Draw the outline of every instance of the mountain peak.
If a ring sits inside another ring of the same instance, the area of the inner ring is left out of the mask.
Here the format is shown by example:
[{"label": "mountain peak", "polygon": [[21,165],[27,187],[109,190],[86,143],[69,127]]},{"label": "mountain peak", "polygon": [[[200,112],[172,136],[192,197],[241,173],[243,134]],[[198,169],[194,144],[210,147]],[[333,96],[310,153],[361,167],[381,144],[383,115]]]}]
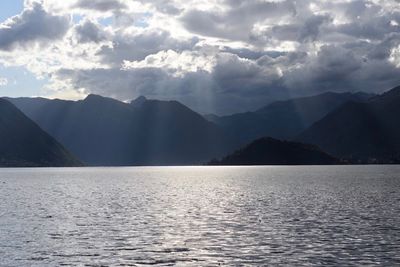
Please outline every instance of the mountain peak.
[{"label": "mountain peak", "polygon": [[139,106],[141,105],[148,100],[145,96],[140,96],[135,99],[131,101],[131,105],[135,106]]},{"label": "mountain peak", "polygon": [[91,105],[104,105],[115,104],[124,105],[124,103],[120,101],[109,97],[105,97],[100,95],[93,94],[89,94],[82,102]]},{"label": "mountain peak", "polygon": [[84,100],[85,101],[87,101],[94,100],[102,99],[105,98],[99,95],[93,94],[89,94]]}]

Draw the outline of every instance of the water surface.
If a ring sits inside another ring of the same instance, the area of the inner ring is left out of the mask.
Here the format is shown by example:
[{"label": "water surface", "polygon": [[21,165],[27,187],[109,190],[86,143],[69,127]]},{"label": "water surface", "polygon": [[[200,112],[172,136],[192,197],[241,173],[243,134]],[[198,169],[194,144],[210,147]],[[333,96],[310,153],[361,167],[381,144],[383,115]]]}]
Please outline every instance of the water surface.
[{"label": "water surface", "polygon": [[261,266],[265,265],[282,266],[395,266],[400,264],[400,166],[334,166],[330,167],[165,167],[131,168],[21,169],[0,169],[0,266],[85,266],[144,266],[149,265],[172,266]]}]

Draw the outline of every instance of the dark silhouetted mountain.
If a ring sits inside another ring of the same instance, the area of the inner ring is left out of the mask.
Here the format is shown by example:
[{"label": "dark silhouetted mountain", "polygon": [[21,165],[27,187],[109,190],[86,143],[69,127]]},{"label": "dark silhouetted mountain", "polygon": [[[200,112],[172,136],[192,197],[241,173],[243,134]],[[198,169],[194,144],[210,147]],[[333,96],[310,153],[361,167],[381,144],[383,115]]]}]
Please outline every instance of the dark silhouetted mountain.
[{"label": "dark silhouetted mountain", "polygon": [[198,114],[176,101],[161,101],[151,100],[141,97],[128,104],[116,100],[95,95],[89,95],[86,99],[79,101],[73,101],[38,99],[26,98],[10,99],[22,111],[84,162],[93,165],[117,166],[126,165],[170,165],[193,164],[203,162],[226,152],[229,146],[228,141],[218,126],[206,120]]},{"label": "dark silhouetted mountain", "polygon": [[340,161],[322,151],[317,146],[285,141],[281,141],[271,138],[263,138],[255,141],[243,148],[226,157],[219,161],[215,160],[210,163],[210,165],[326,165],[339,163]]},{"label": "dark silhouetted mountain", "polygon": [[50,136],[12,104],[6,100],[0,98],[0,167],[60,167],[81,166],[82,164],[69,153],[66,149]]},{"label": "dark silhouetted mountain", "polygon": [[254,112],[241,113],[228,116],[220,117],[213,115],[207,115],[205,118],[219,125],[226,131],[232,134],[239,144],[244,144],[261,137],[268,136],[279,139],[290,139],[294,138],[314,123],[322,118],[332,111],[348,101],[352,101],[363,102],[374,95],[359,93],[354,94],[350,93],[325,93],[320,95],[293,99],[289,100],[276,102],[269,105]]},{"label": "dark silhouetted mountain", "polygon": [[374,97],[365,103],[350,102],[343,105],[329,114],[321,120],[317,122],[299,136],[298,140],[315,144],[333,155],[355,161],[360,160],[363,162],[375,163],[393,163],[400,162],[400,126],[398,117],[400,113],[400,87],[398,87],[382,95]]}]

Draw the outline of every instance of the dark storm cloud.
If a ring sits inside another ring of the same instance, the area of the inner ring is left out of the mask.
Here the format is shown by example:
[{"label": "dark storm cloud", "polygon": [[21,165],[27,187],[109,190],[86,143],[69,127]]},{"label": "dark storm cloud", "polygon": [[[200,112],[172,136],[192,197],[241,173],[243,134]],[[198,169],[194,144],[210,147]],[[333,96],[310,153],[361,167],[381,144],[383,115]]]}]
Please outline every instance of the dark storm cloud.
[{"label": "dark storm cloud", "polygon": [[47,13],[41,5],[36,3],[30,8],[24,10],[21,14],[11,18],[1,25],[0,30],[0,50],[12,50],[17,47],[25,47],[36,42],[43,44],[63,37],[69,28],[70,21],[68,16],[58,16]]},{"label": "dark storm cloud", "polygon": [[106,40],[106,35],[102,29],[101,30],[101,26],[94,22],[89,20],[85,20],[80,24],[75,27],[76,36],[78,40],[78,42],[83,43],[88,43],[93,42],[98,43],[104,40]]},{"label": "dark storm cloud", "polygon": [[296,69],[287,73],[285,80],[287,86],[292,88],[296,86],[301,87],[308,87],[311,89],[314,87],[331,86],[339,81],[343,81],[353,76],[356,71],[360,69],[362,63],[360,59],[356,57],[352,51],[341,48],[343,47],[329,46],[323,46],[317,56],[307,61],[304,67]]},{"label": "dark storm cloud", "polygon": [[368,57],[368,50],[374,51],[375,47],[368,44],[360,43],[346,46],[324,46],[315,57],[308,58],[307,62],[302,67],[287,72],[284,76],[286,88],[297,89],[314,93],[329,91],[359,91],[376,92],[380,90],[386,90],[399,84],[400,82],[400,69],[389,62],[387,58]]},{"label": "dark storm cloud", "polygon": [[320,33],[320,28],[325,24],[330,22],[331,18],[329,16],[313,15],[304,20],[302,23],[292,24],[287,24],[274,26],[269,30],[263,33],[265,35],[270,36],[270,38],[285,41],[296,41],[301,43],[309,41],[315,41],[318,37]]},{"label": "dark storm cloud", "polygon": [[117,65],[110,69],[76,70],[63,71],[58,74],[63,79],[69,79],[79,88],[86,88],[91,92],[113,96],[123,100],[132,99],[139,95],[144,95],[155,98],[166,99],[176,99],[203,113],[213,112],[220,114],[227,114],[255,109],[273,101],[289,97],[315,94],[330,91],[344,92],[349,91],[358,91],[375,92],[388,89],[400,83],[400,69],[390,63],[387,57],[373,57],[372,53],[376,47],[368,43],[359,42],[345,45],[324,45],[317,54],[311,55],[305,52],[269,53],[252,54],[247,51],[233,50],[217,54],[215,65],[211,72],[203,71],[189,72],[180,77],[172,76],[163,68],[147,68],[143,67],[126,70],[121,70]]},{"label": "dark storm cloud", "polygon": [[382,41],[375,45],[370,45],[369,48],[368,53],[368,57],[372,59],[383,60],[387,60],[390,56],[392,49],[400,45],[400,33],[392,33],[388,35],[387,35]]},{"label": "dark storm cloud", "polygon": [[277,2],[259,1],[226,1],[230,6],[226,12],[194,10],[190,10],[185,13],[181,19],[183,24],[189,31],[206,36],[220,37],[229,39],[240,40],[244,40],[248,41],[251,37],[252,29],[255,23],[261,20],[280,18],[286,16],[295,14],[295,5],[290,1]]},{"label": "dark storm cloud", "polygon": [[358,21],[342,25],[336,28],[337,32],[345,34],[353,37],[354,38],[362,38],[374,40],[379,40],[385,37],[385,35],[395,32],[400,32],[400,25],[391,25],[392,16],[384,16],[360,22]]},{"label": "dark storm cloud", "polygon": [[[287,97],[284,90],[276,91],[281,87],[280,78],[276,71],[265,71],[263,67],[252,61],[244,60],[233,54],[225,53],[218,56],[216,66],[212,73],[200,70],[195,72],[189,72],[180,77],[172,77],[166,70],[158,68],[138,68],[121,71],[120,68],[83,70],[63,70],[56,74],[62,79],[68,79],[79,88],[90,88],[90,92],[106,95],[111,95],[120,99],[132,99],[139,95],[145,95],[153,98],[178,100],[200,112],[231,113],[238,111],[244,111],[261,106],[270,101],[271,98],[283,98]],[[109,88],[114,88],[111,92]]]}]

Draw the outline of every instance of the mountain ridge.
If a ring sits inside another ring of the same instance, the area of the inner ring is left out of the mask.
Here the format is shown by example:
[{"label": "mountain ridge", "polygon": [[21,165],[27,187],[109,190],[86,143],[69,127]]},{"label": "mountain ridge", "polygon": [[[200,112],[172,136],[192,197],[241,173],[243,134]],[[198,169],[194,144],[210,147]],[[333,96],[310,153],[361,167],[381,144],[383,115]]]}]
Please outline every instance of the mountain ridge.
[{"label": "mountain ridge", "polygon": [[229,146],[221,129],[216,125],[206,120],[200,115],[177,101],[163,101],[142,99],[140,106],[92,94],[82,100],[76,101],[29,99],[11,99],[11,101],[50,134],[86,163],[96,166],[100,165],[111,166],[195,164],[226,152]]},{"label": "mountain ridge", "polygon": [[65,167],[82,166],[82,164],[51,136],[44,131],[34,122],[8,101],[4,99],[0,99],[0,167]]},{"label": "mountain ridge", "polygon": [[328,92],[318,95],[298,98],[282,101],[278,101],[270,104],[253,112],[240,113],[228,116],[221,117],[213,115],[206,116],[206,118],[215,123],[235,138],[240,145],[244,145],[258,138],[269,136],[278,139],[293,139],[303,131],[341,105],[352,100],[362,102],[366,101],[372,96],[364,93],[340,93]]},{"label": "mountain ridge", "polygon": [[317,145],[327,152],[339,157],[345,158],[352,161],[363,163],[395,163],[400,162],[400,127],[398,126],[396,114],[400,113],[400,86],[395,88],[375,97],[364,103],[350,102],[344,104],[314,124],[298,136],[296,140],[302,142],[311,142]]}]

